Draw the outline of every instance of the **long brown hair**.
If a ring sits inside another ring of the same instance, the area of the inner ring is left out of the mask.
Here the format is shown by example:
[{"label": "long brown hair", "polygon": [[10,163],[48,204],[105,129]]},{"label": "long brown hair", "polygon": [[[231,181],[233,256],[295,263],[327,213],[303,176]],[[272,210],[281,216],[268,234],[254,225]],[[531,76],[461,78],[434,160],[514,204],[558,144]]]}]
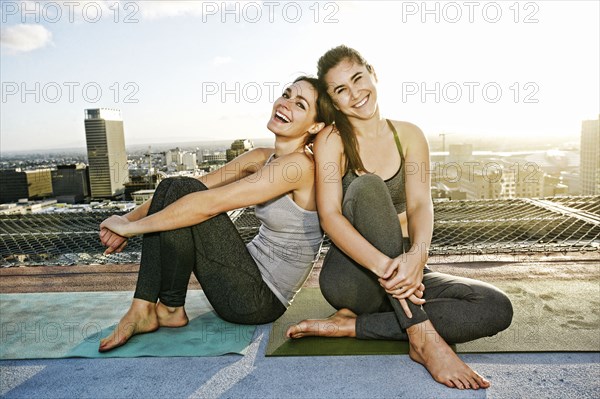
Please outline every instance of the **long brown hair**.
[{"label": "long brown hair", "polygon": [[[337,109],[334,109],[335,126],[341,137],[343,145],[345,157],[345,170],[361,171],[367,173],[369,173],[364,166],[359,154],[359,145],[353,128],[347,116]],[[325,81],[325,76],[329,70],[346,60],[365,66],[368,72],[372,73],[373,69],[361,55],[358,51],[344,45],[340,45],[327,51],[318,61],[317,69],[318,71],[318,79],[326,90],[328,85]]]},{"label": "long brown hair", "polygon": [[[292,83],[296,83],[300,81],[304,81],[310,84],[317,91],[316,108],[316,114],[314,122],[322,122],[326,125],[332,124],[335,119],[335,108],[331,100],[326,91],[326,88],[319,79],[309,76],[303,75],[296,78]],[[304,144],[305,146],[310,146],[316,138],[316,134],[308,134]]]}]

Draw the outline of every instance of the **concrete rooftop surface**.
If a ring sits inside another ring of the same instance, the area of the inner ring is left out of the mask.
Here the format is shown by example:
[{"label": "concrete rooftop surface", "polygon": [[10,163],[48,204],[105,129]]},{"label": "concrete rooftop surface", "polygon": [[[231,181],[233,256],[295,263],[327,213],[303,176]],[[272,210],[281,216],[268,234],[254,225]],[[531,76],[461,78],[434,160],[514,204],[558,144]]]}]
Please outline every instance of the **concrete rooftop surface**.
[{"label": "concrete rooftop surface", "polygon": [[[488,390],[464,391],[448,388],[435,382],[422,366],[410,360],[407,355],[366,356],[272,357],[264,357],[270,329],[270,324],[258,326],[246,356],[228,355],[216,357],[101,359],[53,359],[0,361],[0,395],[5,398],[327,398],[600,398],[600,352],[554,353],[505,353],[461,354],[460,358],[493,383]],[[582,279],[597,281],[600,274],[600,262],[596,253],[590,254],[550,254],[516,258],[512,256],[496,256],[493,261],[473,255],[463,259],[440,257],[430,258],[431,269],[484,280],[488,277],[511,279],[537,278]],[[35,292],[133,290],[138,265],[100,265],[102,266],[38,267],[0,268],[0,292]],[[321,264],[317,264],[305,286],[316,287]],[[197,283],[191,283],[189,288],[198,289]]]}]

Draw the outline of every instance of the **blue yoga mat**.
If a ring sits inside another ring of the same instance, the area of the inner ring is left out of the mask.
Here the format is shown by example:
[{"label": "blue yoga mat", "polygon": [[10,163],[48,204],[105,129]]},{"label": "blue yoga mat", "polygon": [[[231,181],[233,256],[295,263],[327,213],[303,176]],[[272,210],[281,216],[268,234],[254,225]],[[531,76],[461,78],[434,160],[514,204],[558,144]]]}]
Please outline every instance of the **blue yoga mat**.
[{"label": "blue yoga mat", "polygon": [[255,326],[233,324],[220,319],[215,313],[201,290],[188,291],[186,310],[191,323],[181,328],[162,328],[152,333],[136,335],[125,345],[105,353],[98,353],[99,340],[110,334],[131,303],[133,292],[93,292],[26,294],[0,294],[0,359],[25,359],[83,357],[87,358],[152,356],[157,357],[192,356],[215,356],[231,353],[244,354],[253,336]]}]

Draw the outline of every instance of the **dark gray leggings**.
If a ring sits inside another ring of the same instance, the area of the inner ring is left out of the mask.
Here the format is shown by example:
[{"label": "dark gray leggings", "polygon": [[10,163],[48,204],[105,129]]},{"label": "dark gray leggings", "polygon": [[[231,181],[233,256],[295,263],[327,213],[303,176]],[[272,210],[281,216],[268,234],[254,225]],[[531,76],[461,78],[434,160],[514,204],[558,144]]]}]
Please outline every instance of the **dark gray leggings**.
[{"label": "dark gray leggings", "polygon": [[[165,305],[175,307],[184,305],[189,281],[192,271],[200,283],[207,298],[219,316],[228,321],[240,324],[261,324],[274,321],[284,313],[286,308],[265,283],[257,266],[233,223],[226,214],[221,214],[195,226],[157,233],[145,234],[143,238],[141,262],[136,290],[134,297],[155,303],[159,299]],[[155,213],[187,194],[208,189],[199,181],[192,178],[168,178],[161,182],[154,194],[148,214]]]},{"label": "dark gray leggings", "polygon": [[[320,276],[321,291],[329,303],[337,309],[348,308],[359,315],[356,322],[356,337],[363,339],[381,339],[408,340],[406,328],[429,319],[439,334],[449,343],[460,343],[495,334],[507,328],[511,324],[513,312],[511,302],[503,292],[491,285],[480,281],[434,272],[425,267],[423,279],[425,304],[421,307],[407,301],[413,317],[409,319],[400,306],[398,300],[387,294],[380,285],[376,275],[355,262],[332,244],[325,259]],[[402,237],[401,227],[388,190],[382,179],[374,174],[360,176],[351,183],[344,197],[342,209],[344,215],[369,242],[389,257],[397,257],[409,249]]]}]

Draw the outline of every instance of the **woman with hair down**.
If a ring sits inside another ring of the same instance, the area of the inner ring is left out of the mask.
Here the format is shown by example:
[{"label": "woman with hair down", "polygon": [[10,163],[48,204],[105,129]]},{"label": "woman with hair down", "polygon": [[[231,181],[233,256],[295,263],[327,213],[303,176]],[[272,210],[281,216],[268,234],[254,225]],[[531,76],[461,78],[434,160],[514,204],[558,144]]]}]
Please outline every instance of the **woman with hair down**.
[{"label": "woman with hair down", "polygon": [[512,321],[512,305],[504,293],[487,283],[431,271],[426,265],[433,229],[433,206],[430,193],[429,167],[430,163],[428,144],[421,130],[411,123],[384,119],[379,114],[375,71],[356,50],[342,45],[327,51],[318,61],[318,78],[326,87],[336,110],[334,127],[325,129],[319,133],[315,143],[317,202],[321,224],[333,243],[325,259],[320,276],[320,288],[327,301],[339,311],[326,320],[304,320],[286,330],[289,337],[298,338],[310,335],[329,336],[349,336],[364,339],[391,339],[409,341],[410,358],[425,366],[435,380],[447,386],[462,389],[488,388],[489,382],[470,368],[453,352],[447,343],[460,343],[495,334],[507,328]]},{"label": "woman with hair down", "polygon": [[[274,103],[267,127],[275,136],[275,148],[258,148],[241,155],[220,169],[199,178],[168,178],[160,183],[152,199],[124,216],[112,216],[101,223],[100,237],[108,253],[122,251],[128,237],[144,233],[140,267],[136,289],[131,306],[110,335],[100,341],[99,351],[104,352],[125,344],[132,335],[154,331],[161,327],[183,327],[189,322],[184,307],[187,289],[191,273],[195,274],[215,312],[226,321],[242,324],[261,324],[273,321],[283,314],[309,274],[323,236],[316,210],[313,158],[307,146],[321,129],[332,121],[333,110],[327,96],[316,79],[302,76],[295,80]],[[246,246],[233,223],[225,212],[256,204],[255,213],[261,224],[258,235]],[[293,179],[287,175],[293,170]]]}]

